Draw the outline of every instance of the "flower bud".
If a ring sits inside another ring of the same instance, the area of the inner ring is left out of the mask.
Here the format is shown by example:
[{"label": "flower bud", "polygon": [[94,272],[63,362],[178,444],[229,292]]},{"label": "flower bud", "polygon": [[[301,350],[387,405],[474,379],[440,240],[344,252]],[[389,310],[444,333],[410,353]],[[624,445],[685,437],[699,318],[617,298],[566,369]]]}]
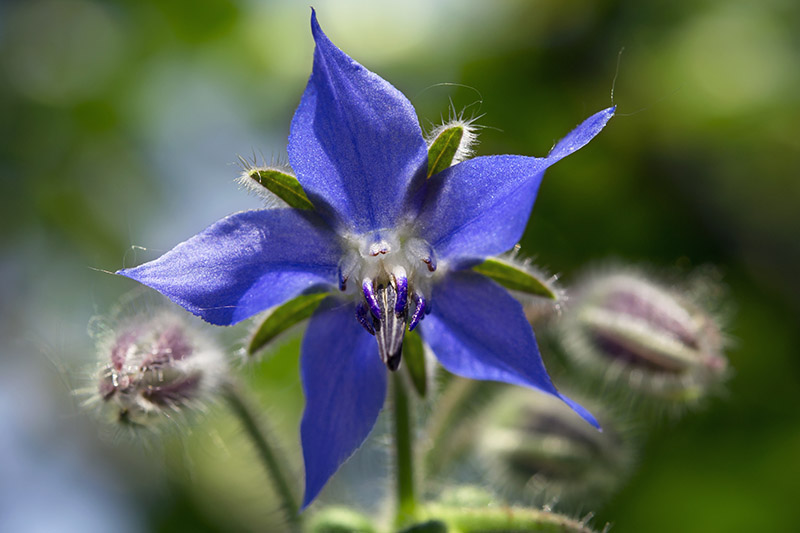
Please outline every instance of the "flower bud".
[{"label": "flower bud", "polygon": [[624,382],[632,391],[678,404],[690,404],[705,396],[711,387],[721,382],[726,373],[727,360],[723,353],[724,337],[716,320],[693,299],[689,292],[665,286],[630,271],[616,271],[590,277],[578,284],[571,293],[570,304],[559,325],[567,357],[594,375],[615,383]]},{"label": "flower bud", "polygon": [[113,327],[104,327],[96,342],[102,366],[97,376],[96,393],[91,402],[101,404],[115,421],[132,426],[142,426],[188,407],[201,407],[208,402],[227,376],[227,363],[221,350],[200,332],[189,326],[183,317],[171,311],[163,311],[152,314],[115,319]]},{"label": "flower bud", "polygon": [[504,394],[498,397],[487,412],[486,423],[477,443],[478,454],[499,487],[513,500],[529,503],[547,504],[554,501],[563,509],[582,511],[588,506],[597,505],[612,493],[629,471],[634,459],[632,446],[610,417],[603,415],[603,409],[583,401],[601,421],[603,431],[597,431],[557,398],[526,389],[509,388]]}]

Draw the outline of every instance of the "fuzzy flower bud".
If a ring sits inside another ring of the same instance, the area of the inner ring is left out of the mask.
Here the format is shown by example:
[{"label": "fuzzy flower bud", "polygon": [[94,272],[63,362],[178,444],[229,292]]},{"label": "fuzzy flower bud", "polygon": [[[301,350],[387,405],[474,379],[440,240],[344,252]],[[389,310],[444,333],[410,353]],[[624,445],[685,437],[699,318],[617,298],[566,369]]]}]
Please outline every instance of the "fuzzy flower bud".
[{"label": "fuzzy flower bud", "polygon": [[96,390],[90,402],[102,405],[113,419],[123,424],[134,426],[146,425],[162,416],[168,416],[185,408],[202,407],[211,399],[227,376],[227,363],[221,350],[200,332],[190,327],[181,315],[168,311],[151,314],[116,319],[113,326],[103,325],[97,339],[97,346],[102,366],[97,375]]},{"label": "fuzzy flower bud", "polygon": [[686,292],[657,283],[640,274],[627,271],[616,271],[590,277],[577,285],[571,294],[570,305],[560,324],[567,356],[579,365],[605,380],[616,382],[623,380],[633,391],[679,404],[691,404],[706,394],[711,386],[719,383],[726,374],[727,360],[723,352],[724,338],[717,320]]},{"label": "fuzzy flower bud", "polygon": [[[556,501],[561,509],[583,510],[587,505],[599,505],[603,499],[611,495],[630,469],[634,458],[631,443],[609,417],[600,416],[603,432],[588,425],[567,406],[553,398],[531,391],[513,388],[496,398],[486,413],[486,424],[478,439],[476,451],[498,487],[518,501],[545,504]],[[602,408],[583,402],[591,407],[595,414],[603,415]]]}]

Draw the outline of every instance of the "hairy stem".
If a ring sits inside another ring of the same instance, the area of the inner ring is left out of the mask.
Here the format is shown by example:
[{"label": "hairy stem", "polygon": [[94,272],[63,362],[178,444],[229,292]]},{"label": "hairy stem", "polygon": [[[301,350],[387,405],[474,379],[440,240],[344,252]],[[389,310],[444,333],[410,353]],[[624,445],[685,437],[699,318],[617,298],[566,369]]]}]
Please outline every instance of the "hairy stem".
[{"label": "hairy stem", "polygon": [[408,393],[401,373],[392,371],[393,381],[394,433],[396,460],[396,494],[397,498],[396,519],[396,525],[400,526],[408,522],[415,517],[417,509],[414,481],[413,446],[413,439],[410,407]]},{"label": "hairy stem", "polygon": [[286,519],[292,531],[297,532],[301,531],[300,522],[299,507],[282,466],[289,463],[280,456],[276,447],[270,443],[267,433],[238,386],[230,383],[225,389],[225,397],[232,411],[240,421],[247,434],[255,446],[264,467],[274,486],[275,491],[282,505]]}]

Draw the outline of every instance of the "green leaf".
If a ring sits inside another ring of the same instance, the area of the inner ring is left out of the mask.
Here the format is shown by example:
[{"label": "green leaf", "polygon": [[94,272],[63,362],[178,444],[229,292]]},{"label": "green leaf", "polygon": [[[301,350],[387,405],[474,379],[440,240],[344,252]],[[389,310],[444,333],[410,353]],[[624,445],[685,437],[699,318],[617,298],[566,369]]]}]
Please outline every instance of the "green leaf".
[{"label": "green leaf", "polygon": [[314,293],[299,296],[273,309],[264,320],[253,336],[247,348],[247,353],[252,356],[281,333],[300,322],[310,317],[322,300],[326,297],[328,293]]},{"label": "green leaf", "polygon": [[482,263],[473,267],[473,270],[494,280],[508,289],[554,300],[558,299],[557,293],[547,281],[543,280],[539,274],[523,267],[498,258],[489,258]]},{"label": "green leaf", "polygon": [[464,129],[462,125],[455,125],[444,129],[440,132],[431,144],[428,153],[428,172],[427,176],[429,177],[450,167],[458,150],[464,134]]},{"label": "green leaf", "polygon": [[402,357],[406,364],[410,377],[415,389],[423,399],[427,391],[427,368],[425,363],[424,350],[421,338],[417,332],[415,331],[406,333],[402,349]]},{"label": "green leaf", "polygon": [[284,201],[291,207],[299,209],[313,209],[314,207],[304,191],[297,178],[289,173],[277,169],[269,168],[251,168],[244,174],[252,181],[270,191]]}]

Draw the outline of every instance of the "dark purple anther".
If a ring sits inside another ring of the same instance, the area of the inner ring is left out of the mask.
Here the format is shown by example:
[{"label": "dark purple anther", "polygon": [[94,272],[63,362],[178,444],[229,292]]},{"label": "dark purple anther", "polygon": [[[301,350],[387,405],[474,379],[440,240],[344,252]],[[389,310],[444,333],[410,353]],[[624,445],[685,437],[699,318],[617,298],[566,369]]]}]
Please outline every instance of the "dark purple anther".
[{"label": "dark purple anther", "polygon": [[356,317],[360,324],[372,335],[376,334],[371,319],[368,315],[367,307],[364,302],[359,302],[356,306]]},{"label": "dark purple anther", "polygon": [[408,297],[408,279],[404,276],[395,278],[397,298],[395,304],[395,313],[399,315],[405,313]]},{"label": "dark purple anther", "polygon": [[433,249],[427,241],[417,238],[413,238],[406,243],[407,255],[408,259],[413,262],[421,260],[425,264],[430,272],[434,272],[437,267],[436,257]]},{"label": "dark purple anther", "polygon": [[363,295],[370,310],[378,320],[382,319],[381,309],[377,299],[372,281],[370,278],[365,278],[362,284]]},{"label": "dark purple anther", "polygon": [[355,271],[358,265],[358,255],[354,252],[350,252],[343,258],[338,267],[338,274],[339,288],[342,292],[346,290],[348,281]]},{"label": "dark purple anther", "polygon": [[412,296],[415,301],[415,309],[410,319],[408,327],[409,331],[413,331],[414,329],[422,319],[424,316],[424,310],[428,307],[426,300],[422,294],[416,293]]},{"label": "dark purple anther", "polygon": [[371,256],[375,257],[379,255],[383,255],[387,254],[390,250],[390,246],[384,240],[380,240],[375,242],[370,246],[369,253]]}]

